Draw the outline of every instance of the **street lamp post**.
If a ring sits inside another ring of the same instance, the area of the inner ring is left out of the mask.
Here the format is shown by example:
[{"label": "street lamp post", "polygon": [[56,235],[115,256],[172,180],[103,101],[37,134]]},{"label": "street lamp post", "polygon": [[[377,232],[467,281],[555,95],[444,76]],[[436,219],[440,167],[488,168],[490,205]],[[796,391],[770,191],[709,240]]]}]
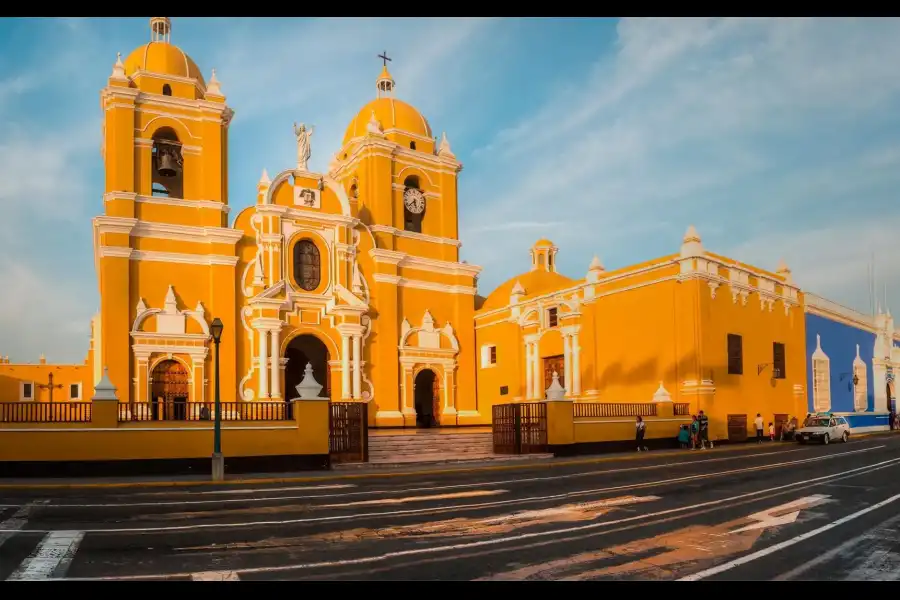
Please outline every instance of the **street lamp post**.
[{"label": "street lamp post", "polygon": [[212,477],[214,481],[220,481],[224,479],[224,461],[221,449],[221,413],[220,390],[219,357],[219,346],[224,327],[224,323],[217,316],[211,323],[210,330],[213,341],[215,345],[214,388],[215,411],[214,422],[214,450],[212,458]]}]

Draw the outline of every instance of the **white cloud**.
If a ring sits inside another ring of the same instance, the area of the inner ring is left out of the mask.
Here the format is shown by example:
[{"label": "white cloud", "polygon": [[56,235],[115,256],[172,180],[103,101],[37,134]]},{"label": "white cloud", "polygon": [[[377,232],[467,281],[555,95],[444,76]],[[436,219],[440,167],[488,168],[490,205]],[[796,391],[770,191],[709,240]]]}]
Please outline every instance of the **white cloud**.
[{"label": "white cloud", "polygon": [[[709,240],[741,251],[770,243],[775,245],[840,226],[854,204],[884,202],[896,177],[897,145],[862,144],[852,138],[864,125],[877,133],[879,120],[890,121],[897,109],[900,81],[886,57],[900,54],[900,21],[861,19],[624,19],[618,24],[615,54],[598,56],[587,76],[574,80],[535,112],[497,135],[472,158],[489,166],[461,184],[464,195],[473,194],[461,216],[461,230],[469,259],[491,265],[483,274],[481,294],[526,268],[525,251],[537,237],[558,238],[560,269],[580,278],[594,252],[612,257],[608,269],[676,251],[686,225],[695,223]],[[544,230],[523,233],[530,239],[498,239],[481,225],[506,221],[547,221]],[[815,251],[797,245],[793,264],[798,281],[819,281],[803,271],[817,260]],[[883,239],[886,253],[892,237],[866,231],[867,238]],[[871,225],[888,231],[888,219],[879,219]],[[842,293],[834,283],[822,293]]]}]

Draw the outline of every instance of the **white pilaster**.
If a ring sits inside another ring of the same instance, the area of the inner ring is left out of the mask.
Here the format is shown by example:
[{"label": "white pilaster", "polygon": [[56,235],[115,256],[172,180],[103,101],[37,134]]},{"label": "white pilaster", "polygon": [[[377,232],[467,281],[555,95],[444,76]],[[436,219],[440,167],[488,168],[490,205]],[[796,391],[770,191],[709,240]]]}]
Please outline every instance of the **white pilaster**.
[{"label": "white pilaster", "polygon": [[269,287],[273,286],[275,282],[274,261],[274,244],[268,243],[266,245],[268,250],[269,258],[269,267],[268,271]]},{"label": "white pilaster", "polygon": [[271,356],[269,360],[271,364],[270,368],[271,384],[271,396],[281,398],[280,381],[280,330],[276,329],[272,329],[270,333],[271,337]]},{"label": "white pilaster", "polygon": [[342,334],[341,365],[342,387],[341,391],[342,399],[346,400],[351,398],[351,382],[350,359],[350,337],[346,334]]},{"label": "white pilaster", "polygon": [[578,334],[577,332],[572,335],[572,355],[573,359],[572,364],[572,395],[579,395],[581,392],[580,355],[580,347]]},{"label": "white pilaster", "polygon": [[353,334],[353,386],[352,395],[354,400],[360,399],[361,395],[361,334]]},{"label": "white pilaster", "polygon": [[530,342],[526,342],[525,347],[526,357],[525,361],[526,373],[526,391],[525,396],[526,400],[532,398],[533,391],[534,387],[533,382],[533,372],[532,349],[532,345]]},{"label": "white pilaster", "polygon": [[564,348],[564,383],[566,396],[571,395],[572,389],[572,373],[571,364],[572,366],[571,349],[570,336],[566,334],[563,334]]},{"label": "white pilaster", "polygon": [[266,329],[258,329],[259,339],[259,371],[258,400],[266,400],[268,396],[268,377],[267,334]]}]

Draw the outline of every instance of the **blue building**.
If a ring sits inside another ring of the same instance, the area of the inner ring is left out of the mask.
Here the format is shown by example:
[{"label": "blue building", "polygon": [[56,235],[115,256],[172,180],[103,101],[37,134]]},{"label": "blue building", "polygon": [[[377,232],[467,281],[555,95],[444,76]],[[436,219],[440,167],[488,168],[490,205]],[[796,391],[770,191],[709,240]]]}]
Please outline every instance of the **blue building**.
[{"label": "blue building", "polygon": [[899,370],[894,361],[900,361],[900,340],[895,339],[892,319],[888,313],[874,317],[862,314],[811,294],[806,294],[805,317],[807,355],[808,407],[809,412],[831,412],[845,416],[854,432],[876,431],[889,429],[890,412],[893,406],[893,373]]}]

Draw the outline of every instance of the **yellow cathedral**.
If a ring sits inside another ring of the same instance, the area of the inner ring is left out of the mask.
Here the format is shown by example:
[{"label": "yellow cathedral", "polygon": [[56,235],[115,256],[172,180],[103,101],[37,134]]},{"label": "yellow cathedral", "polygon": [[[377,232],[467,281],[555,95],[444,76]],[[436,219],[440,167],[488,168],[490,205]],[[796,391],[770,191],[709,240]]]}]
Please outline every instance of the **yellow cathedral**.
[{"label": "yellow cathedral", "polygon": [[[523,260],[524,271],[485,297],[476,294],[480,268],[460,260],[457,186],[461,167],[445,135],[437,139],[424,115],[395,96],[395,82],[385,65],[375,81],[374,98],[352,118],[325,174],[307,168],[316,129],[295,122],[296,167],[259,180],[255,203],[235,215],[230,214],[228,182],[228,133],[233,114],[213,69],[208,82],[192,59],[171,42],[171,21],[165,17],[151,18],[151,41],[117,62],[101,95],[104,118],[102,150],[106,173],[103,214],[92,221],[101,307],[92,324],[91,349],[84,365],[57,366],[58,400],[88,399],[105,366],[130,419],[196,419],[203,404],[213,400],[212,318],[220,317],[226,329],[220,347],[222,401],[230,402],[293,401],[307,364],[328,399],[368,403],[370,424],[379,427],[490,425],[493,404],[542,399],[556,372],[570,399],[591,403],[643,403],[666,399],[688,404],[689,412],[706,409],[714,433],[726,437],[730,413],[798,414],[805,409],[805,369],[803,295],[783,263],[774,273],[707,252],[692,226],[676,254],[610,272],[596,257],[581,280],[557,273],[555,244],[540,239]],[[38,399],[51,365],[4,366],[3,373],[17,383],[19,400]]]},{"label": "yellow cathedral", "polygon": [[376,82],[375,96],[351,122],[327,175],[307,169],[315,128],[294,124],[297,146],[296,168],[260,178],[256,202],[229,220],[228,188],[228,129],[232,116],[214,72],[207,83],[195,63],[170,41],[171,27],[168,17],[151,19],[152,41],[118,62],[102,95],[105,120],[103,149],[106,168],[105,214],[93,220],[101,305],[95,324],[95,378],[101,364],[108,367],[111,382],[126,393],[131,410],[147,414],[158,410],[159,401],[191,404],[212,399],[209,322],[218,316],[226,326],[220,349],[222,399],[248,401],[292,400],[308,363],[328,398],[374,402],[374,425],[463,424],[483,421],[475,405],[473,314],[478,267],[460,262],[457,217],[457,178],[461,167],[445,138],[437,144],[427,121],[415,108],[393,96],[395,83],[385,66]]}]

